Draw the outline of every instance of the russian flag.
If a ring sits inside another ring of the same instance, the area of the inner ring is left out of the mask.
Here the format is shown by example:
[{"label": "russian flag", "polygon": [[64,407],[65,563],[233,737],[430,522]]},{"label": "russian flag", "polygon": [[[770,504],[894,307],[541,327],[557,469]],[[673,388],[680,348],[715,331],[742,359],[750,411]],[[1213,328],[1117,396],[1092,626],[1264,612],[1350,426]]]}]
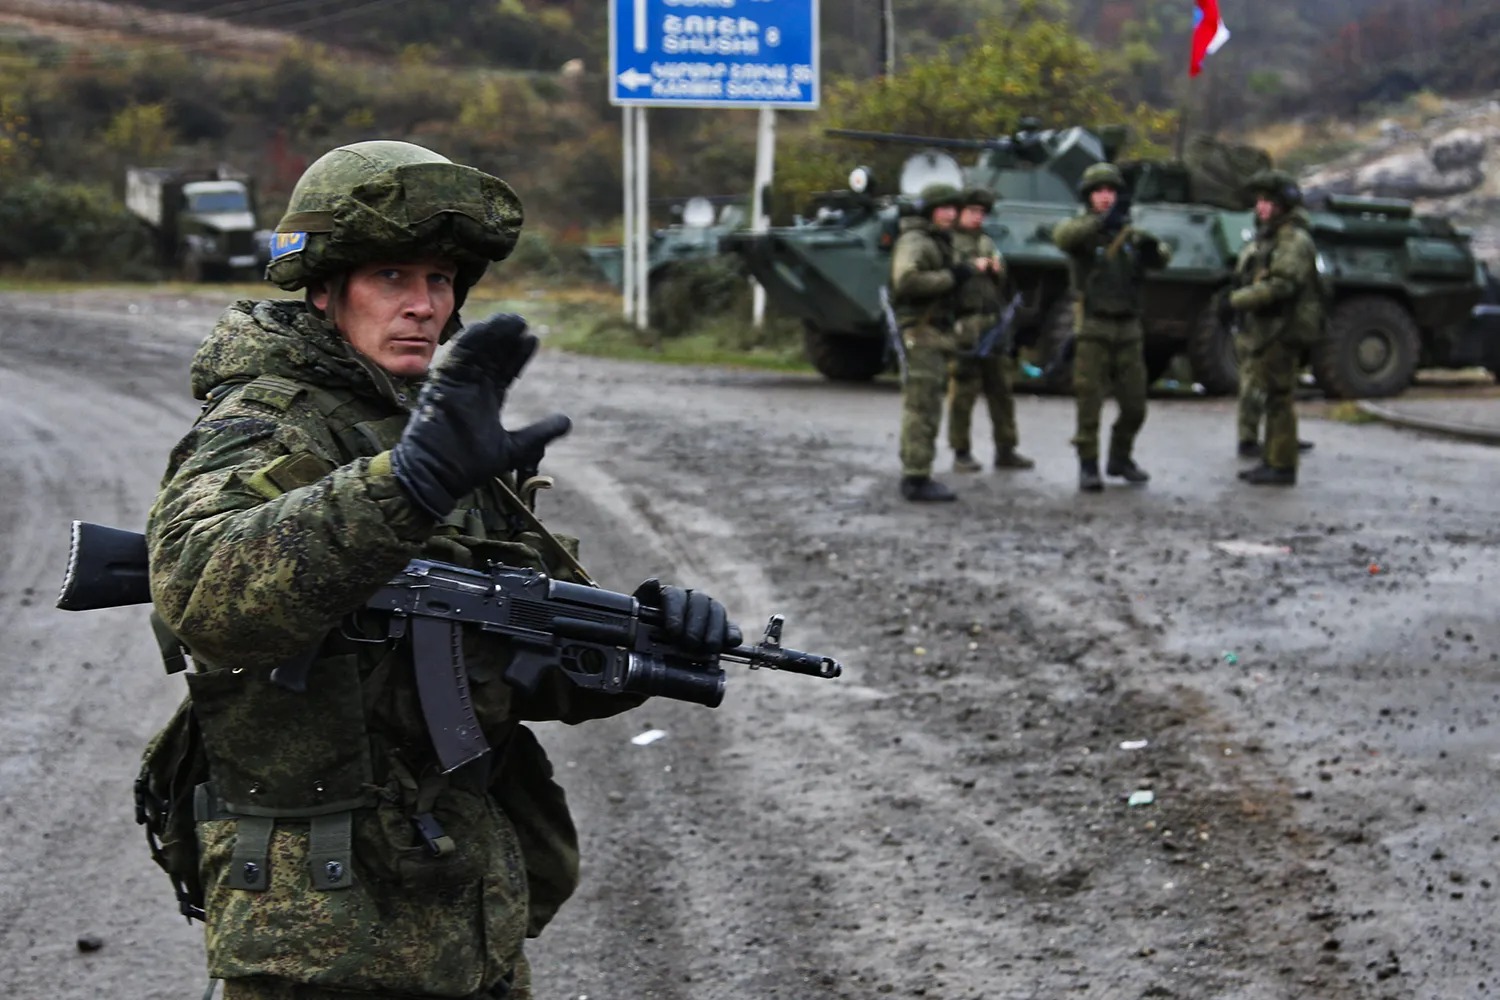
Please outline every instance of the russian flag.
[{"label": "russian flag", "polygon": [[1192,35],[1189,73],[1190,77],[1196,77],[1201,71],[1202,62],[1206,56],[1214,53],[1230,38],[1230,33],[1223,22],[1218,9],[1218,0],[1195,0],[1196,4]]}]

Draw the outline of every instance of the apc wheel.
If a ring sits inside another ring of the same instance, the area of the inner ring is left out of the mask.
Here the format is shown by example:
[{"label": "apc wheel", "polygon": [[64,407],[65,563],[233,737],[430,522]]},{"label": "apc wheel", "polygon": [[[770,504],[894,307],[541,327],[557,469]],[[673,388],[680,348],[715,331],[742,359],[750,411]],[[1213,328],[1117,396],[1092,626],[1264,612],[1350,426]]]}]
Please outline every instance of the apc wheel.
[{"label": "apc wheel", "polygon": [[1327,396],[1335,398],[1368,398],[1397,395],[1410,385],[1420,356],[1420,334],[1415,322],[1402,305],[1386,296],[1367,295],[1346,299],[1335,306],[1324,338],[1313,352],[1313,371],[1319,386]]},{"label": "apc wheel", "polygon": [[1144,359],[1146,368],[1148,384],[1153,384],[1167,373],[1177,353],[1175,345],[1170,342],[1162,341],[1153,341],[1148,339],[1144,346]]},{"label": "apc wheel", "polygon": [[1217,306],[1211,301],[1201,312],[1189,336],[1186,349],[1194,380],[1204,386],[1205,392],[1211,395],[1230,395],[1238,392],[1238,361],[1231,332],[1219,322]]},{"label": "apc wheel", "polygon": [[804,328],[804,345],[806,354],[816,370],[829,380],[843,382],[868,382],[886,369],[885,343],[875,336],[823,331],[809,324]]},{"label": "apc wheel", "polygon": [[1038,364],[1044,371],[1035,384],[1044,391],[1070,395],[1073,390],[1073,354],[1075,347],[1074,296],[1066,293],[1056,301],[1047,312],[1032,350]]}]

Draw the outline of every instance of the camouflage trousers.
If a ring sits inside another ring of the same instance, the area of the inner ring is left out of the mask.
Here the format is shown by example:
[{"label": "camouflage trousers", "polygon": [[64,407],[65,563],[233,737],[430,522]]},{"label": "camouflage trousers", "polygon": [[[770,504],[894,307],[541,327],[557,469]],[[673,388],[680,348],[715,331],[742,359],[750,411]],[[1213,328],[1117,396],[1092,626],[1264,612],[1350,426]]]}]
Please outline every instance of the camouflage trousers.
[{"label": "camouflage trousers", "polygon": [[1300,350],[1274,341],[1260,353],[1248,359],[1251,377],[1260,389],[1264,404],[1266,435],[1263,457],[1265,463],[1278,469],[1295,470],[1298,464],[1298,430],[1293,398],[1300,362]]},{"label": "camouflage trousers", "polygon": [[948,403],[948,443],[955,452],[970,452],[972,442],[970,433],[972,414],[977,399],[982,394],[985,399],[992,426],[996,455],[1014,450],[1018,442],[1013,391],[1015,362],[1003,353],[977,358],[966,352],[973,349],[972,338],[964,338],[966,320],[960,320],[960,350],[951,361]]},{"label": "camouflage trousers", "polygon": [[1243,337],[1236,337],[1239,383],[1237,416],[1238,420],[1238,442],[1261,442],[1261,424],[1265,414],[1265,389],[1257,382],[1258,370],[1251,357],[1249,347]]},{"label": "camouflage trousers", "polygon": [[[337,990],[268,977],[253,977],[224,980],[222,1000],[434,1000],[425,995],[355,992]],[[463,1000],[533,1000],[529,968],[523,960],[514,977],[515,982],[508,988],[503,984],[470,996]]]},{"label": "camouflage trousers", "polygon": [[1119,408],[1119,414],[1112,427],[1109,454],[1110,459],[1125,461],[1131,458],[1135,438],[1146,418],[1148,382],[1141,339],[1099,339],[1090,337],[1078,339],[1074,364],[1074,389],[1077,417],[1076,432],[1072,440],[1080,460],[1097,460],[1099,456],[1099,431],[1104,400],[1113,394]]},{"label": "camouflage trousers", "polygon": [[900,457],[903,477],[926,477],[931,475],[942,417],[949,368],[954,352],[946,347],[914,344],[908,341],[905,378],[902,391],[902,418],[900,438]]}]

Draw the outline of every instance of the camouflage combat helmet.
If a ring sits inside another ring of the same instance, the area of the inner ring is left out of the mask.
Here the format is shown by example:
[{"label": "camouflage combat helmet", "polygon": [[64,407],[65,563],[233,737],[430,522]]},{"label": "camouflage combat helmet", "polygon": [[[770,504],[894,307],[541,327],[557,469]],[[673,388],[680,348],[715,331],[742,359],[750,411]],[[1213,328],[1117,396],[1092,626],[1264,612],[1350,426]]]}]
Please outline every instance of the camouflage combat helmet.
[{"label": "camouflage combat helmet", "polygon": [[328,152],[307,168],[293,190],[286,213],[276,227],[266,278],[287,291],[304,288],[314,281],[337,279],[352,268],[373,261],[440,257],[451,258],[459,266],[455,282],[455,317],[469,289],[480,279],[490,262],[504,259],[514,248],[524,218],[520,201],[508,183],[474,168],[457,164],[423,147],[408,142],[377,140],[343,146]]},{"label": "camouflage combat helmet", "polygon": [[962,198],[963,206],[980,206],[987,212],[992,209],[996,201],[996,195],[990,190],[983,187],[973,187],[964,192]]},{"label": "camouflage combat helmet", "polygon": [[945,183],[933,183],[922,188],[919,194],[919,199],[922,215],[930,219],[935,208],[943,206],[961,207],[963,203],[963,193],[955,186]]},{"label": "camouflage combat helmet", "polygon": [[1102,162],[1091,165],[1084,171],[1079,184],[1079,199],[1086,202],[1091,193],[1100,187],[1109,186],[1118,191],[1124,190],[1125,186],[1123,175],[1114,163]]},{"label": "camouflage combat helmet", "polygon": [[1276,169],[1264,169],[1255,173],[1245,185],[1246,192],[1251,195],[1264,194],[1279,205],[1282,211],[1287,211],[1302,204],[1303,198],[1301,188],[1295,177],[1287,171]]}]

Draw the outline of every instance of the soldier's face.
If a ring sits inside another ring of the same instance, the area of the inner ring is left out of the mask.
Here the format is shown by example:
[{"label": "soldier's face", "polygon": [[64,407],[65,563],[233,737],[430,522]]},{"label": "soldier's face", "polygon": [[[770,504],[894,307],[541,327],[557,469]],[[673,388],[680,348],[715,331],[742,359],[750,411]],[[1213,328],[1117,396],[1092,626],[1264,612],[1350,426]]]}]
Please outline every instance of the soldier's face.
[{"label": "soldier's face", "polygon": [[977,230],[982,227],[987,211],[980,205],[968,205],[963,207],[959,215],[957,224],[960,229],[967,230]]},{"label": "soldier's face", "polygon": [[[442,332],[454,312],[456,265],[442,257],[412,261],[368,263],[351,271],[345,281],[333,317],[340,332],[355,350],[395,377],[417,377],[428,371]],[[321,290],[310,296],[314,306],[326,310],[329,292]]]},{"label": "soldier's face", "polygon": [[1097,214],[1105,214],[1113,207],[1118,197],[1116,189],[1111,186],[1101,186],[1093,189],[1089,194],[1090,209]]},{"label": "soldier's face", "polygon": [[1257,196],[1255,207],[1255,214],[1257,219],[1262,222],[1268,222],[1276,212],[1278,207],[1275,201],[1264,195]]},{"label": "soldier's face", "polygon": [[931,217],[933,225],[940,229],[947,229],[952,227],[958,214],[958,209],[952,205],[941,205],[933,208]]}]

